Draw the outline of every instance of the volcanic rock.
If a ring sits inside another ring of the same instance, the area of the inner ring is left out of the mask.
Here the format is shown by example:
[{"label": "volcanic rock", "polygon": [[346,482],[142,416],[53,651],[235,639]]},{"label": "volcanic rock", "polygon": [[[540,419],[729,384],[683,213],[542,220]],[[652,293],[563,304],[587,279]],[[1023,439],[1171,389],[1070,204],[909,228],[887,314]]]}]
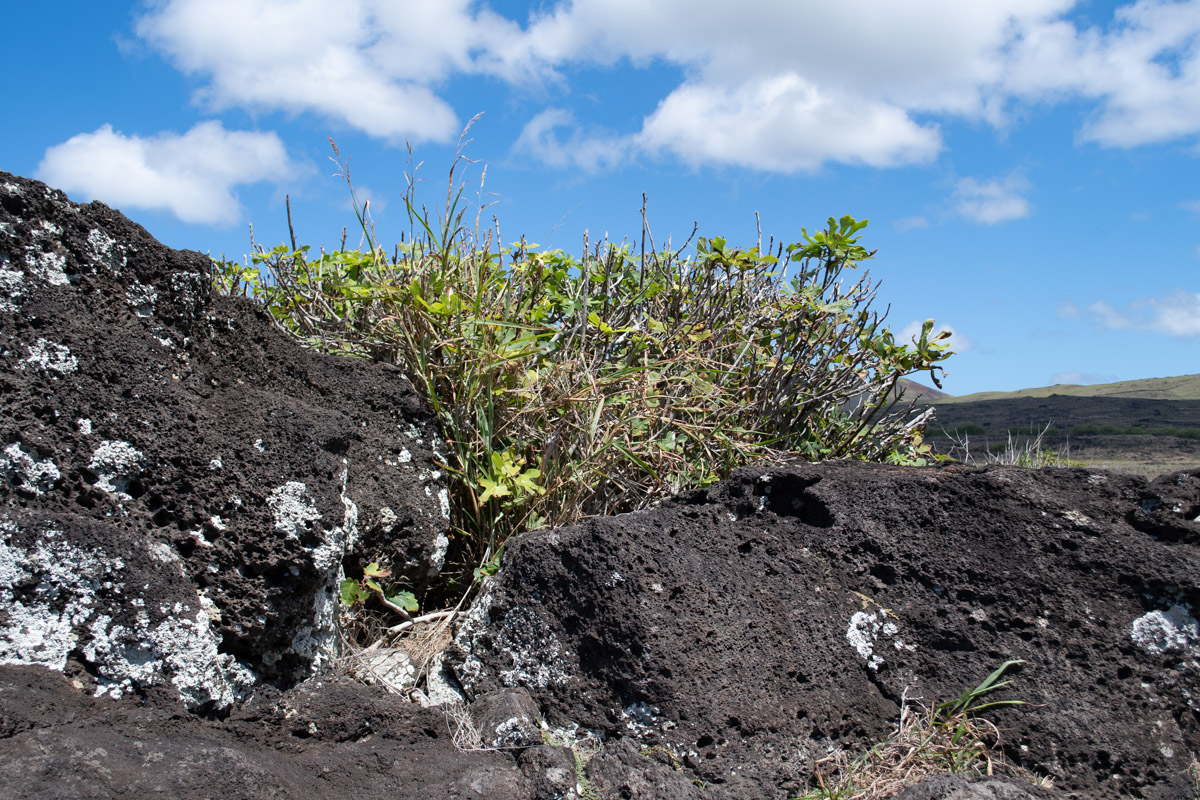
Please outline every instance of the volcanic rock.
[{"label": "volcanic rock", "polygon": [[[1054,790],[1003,778],[934,777],[906,790],[906,798],[1183,798],[1196,791],[1190,772],[1200,745],[1200,470],[1147,481],[1083,470],[941,467],[921,469],[850,463],[743,468],[715,486],[682,494],[656,509],[517,537],[458,626],[451,649],[409,677],[445,706],[427,709],[336,672],[336,584],[376,560],[420,592],[447,557],[447,501],[433,420],[398,369],[304,351],[246,299],[212,295],[206,257],[166,248],[102,203],[77,206],[43,184],[0,174],[0,776],[6,797],[333,797],[554,799],[594,797],[782,800],[804,794],[832,755],[851,756],[888,738],[902,714],[961,696],[1003,664],[1008,684],[976,701],[1022,701],[986,709],[1009,765],[1053,782]],[[381,647],[374,655],[397,660],[402,649]]]},{"label": "volcanic rock", "polygon": [[1200,748],[1200,526],[1200,473],[1183,473],[1154,483],[1082,470],[947,467],[918,469],[851,463],[741,469],[719,485],[681,495],[660,508],[522,536],[508,544],[500,570],[463,623],[448,661],[470,697],[513,685],[527,688],[551,726],[575,726],[608,740],[632,740],[642,749],[664,749],[714,796],[782,798],[801,793],[819,761],[841,747],[854,753],[884,739],[899,719],[901,703],[921,700],[926,707],[962,695],[1008,660],[1011,685],[984,699],[1023,700],[1024,704],[990,709],[1009,762],[1053,779],[1055,787],[1087,798],[1181,798],[1193,789],[1188,769]]},{"label": "volcanic rock", "polygon": [[151,697],[149,702],[88,697],[74,688],[65,677],[42,667],[0,667],[0,780],[6,798],[171,798],[175,800],[201,800],[205,798],[387,798],[391,800],[429,800],[433,798],[486,798],[490,800],[522,800],[531,796],[530,786],[510,755],[499,751],[463,752],[456,748],[443,715],[346,679],[311,679],[282,694],[267,685],[224,721],[208,720],[185,713],[168,698]]},{"label": "volcanic rock", "polygon": [[0,654],[0,664],[38,664],[69,673],[80,684],[115,697],[165,681],[194,709],[224,710],[260,680],[289,686],[326,666],[335,650],[335,587],[343,572],[376,559],[419,590],[442,565],[448,542],[446,487],[434,460],[438,443],[432,418],[398,369],[304,351],[245,298],[212,296],[207,256],[164,248],[143,229],[99,202],[79,206],[43,184],[0,172]]}]

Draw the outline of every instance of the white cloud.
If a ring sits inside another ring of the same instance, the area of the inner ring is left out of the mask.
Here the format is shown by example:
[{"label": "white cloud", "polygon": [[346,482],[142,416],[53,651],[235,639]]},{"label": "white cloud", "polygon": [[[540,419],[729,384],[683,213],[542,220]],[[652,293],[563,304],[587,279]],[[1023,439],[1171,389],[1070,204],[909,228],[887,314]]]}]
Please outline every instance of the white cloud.
[{"label": "white cloud", "polygon": [[906,232],[911,230],[928,228],[930,223],[928,219],[922,216],[913,216],[896,220],[893,224],[896,229],[901,232]]},{"label": "white cloud", "polygon": [[[788,172],[830,161],[885,166],[924,162],[941,148],[931,115],[1007,124],[1012,105],[1085,99],[1093,104],[1078,138],[1120,148],[1196,135],[1200,130],[1200,1],[1145,0],[1119,7],[1101,28],[1083,28],[1067,18],[1077,0],[997,0],[969,4],[956,0],[915,0],[905,3],[853,0],[836,3],[797,3],[792,0],[747,0],[734,4],[711,4],[698,14],[693,0],[572,0],[534,18],[522,42],[530,58],[551,68],[570,63],[612,65],[626,59],[635,66],[661,61],[682,67],[687,78],[645,120],[640,138],[648,148],[671,151],[689,163],[725,163]],[[988,211],[1011,219],[1021,205],[1014,200],[1005,210],[992,202]]]},{"label": "white cloud", "polygon": [[649,152],[669,151],[690,164],[727,164],[783,172],[817,169],[827,161],[883,167],[930,162],[941,148],[941,137],[935,127],[917,125],[902,109],[884,102],[871,102],[839,92],[824,90],[792,71],[774,75],[757,77],[740,84],[688,83],[674,90],[645,121],[637,142]]},{"label": "white cloud", "polygon": [[[660,63],[684,76],[643,119],[640,128],[604,136],[570,132],[571,124],[536,116],[521,143],[554,143],[541,154],[558,166],[602,165],[614,153],[663,153],[695,165],[734,165],[787,173],[833,162],[884,167],[926,163],[942,149],[939,122],[960,119],[1007,125],[1014,105],[1082,100],[1092,109],[1077,132],[1081,140],[1121,148],[1200,134],[1200,0],[1143,0],[1122,6],[1098,28],[1084,27],[1068,17],[1079,0],[909,0],[844,0],[834,3],[757,0],[696,5],[695,0],[562,0],[532,13],[525,27],[494,12],[478,0],[159,0],[138,20],[137,34],[202,83],[196,99],[208,107],[317,113],[381,139],[452,141],[459,128],[458,114],[440,94],[446,81],[463,74],[494,76],[506,82],[569,85],[574,67],[637,69]],[[574,145],[586,145],[583,156],[572,155]]]},{"label": "white cloud", "polygon": [[37,178],[57,187],[115,206],[168,211],[186,223],[229,224],[238,221],[240,209],[234,190],[236,186],[292,176],[299,169],[290,162],[282,142],[275,133],[228,131],[217,121],[199,123],[183,135],[162,133],[146,138],[122,135],[107,124],[91,133],[80,134],[47,149],[36,171]]},{"label": "white cloud", "polygon": [[181,70],[208,80],[195,99],[217,111],[234,106],[248,109],[319,113],[379,138],[449,141],[460,133],[455,111],[431,89],[431,85],[457,73],[485,72],[516,80],[529,76],[530,59],[493,45],[513,39],[520,30],[516,24],[486,10],[472,13],[470,0],[440,0],[434,3],[363,0],[168,0],[152,7],[136,24],[139,36],[170,57]]},{"label": "white cloud", "polygon": [[1060,320],[1069,321],[1079,320],[1082,315],[1082,311],[1078,306],[1073,303],[1068,301],[1060,304],[1056,310],[1056,315]]},{"label": "white cloud", "polygon": [[986,181],[980,181],[969,177],[958,180],[954,193],[955,209],[959,215],[983,224],[990,225],[1025,217],[1030,214],[1030,205],[1021,193],[1031,188],[1029,182],[1020,176],[1011,175],[1005,178]]},{"label": "white cloud", "polygon": [[1166,295],[1135,300],[1124,310],[1119,310],[1107,302],[1099,301],[1090,305],[1087,310],[1098,325],[1114,330],[1135,329],[1155,332],[1174,337],[1186,338],[1200,335],[1200,292],[1180,289]]},{"label": "white cloud", "polygon": [[1179,207],[1185,210],[1200,214],[1200,201],[1180,202]]},{"label": "white cloud", "polygon": [[[575,127],[575,116],[563,109],[551,108],[539,113],[525,125],[513,147],[514,153],[531,157],[555,168],[577,168],[590,172],[618,167],[630,156],[631,142],[626,138],[607,136],[587,136]],[[569,135],[565,141],[558,136],[557,131],[564,128],[568,129]]]},{"label": "white cloud", "polygon": [[[964,353],[973,347],[973,343],[969,338],[962,334],[953,326],[946,324],[934,325],[932,336],[941,331],[948,331],[951,335],[949,339],[945,340],[956,354]],[[913,342],[919,337],[924,322],[917,320],[913,320],[902,328],[896,335],[896,342],[902,344]]]},{"label": "white cloud", "polygon": [[1132,320],[1128,315],[1118,311],[1109,303],[1102,301],[1098,301],[1088,306],[1087,310],[1096,322],[1103,327],[1118,330],[1128,328],[1132,325]]}]

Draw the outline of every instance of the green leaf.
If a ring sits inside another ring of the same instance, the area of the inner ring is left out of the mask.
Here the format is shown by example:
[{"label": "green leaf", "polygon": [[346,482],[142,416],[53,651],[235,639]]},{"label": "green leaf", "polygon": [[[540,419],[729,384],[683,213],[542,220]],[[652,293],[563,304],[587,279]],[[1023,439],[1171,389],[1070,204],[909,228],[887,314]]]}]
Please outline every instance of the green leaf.
[{"label": "green leaf", "polygon": [[413,593],[406,591],[398,591],[387,596],[387,600],[393,604],[401,607],[410,612],[414,612],[418,611],[419,607],[418,601]]},{"label": "green leaf", "polygon": [[358,603],[366,600],[369,595],[362,588],[358,581],[351,579],[346,579],[341,582],[340,589],[340,598],[343,605],[350,607]]},{"label": "green leaf", "polygon": [[525,471],[515,478],[516,485],[528,493],[544,494],[546,491],[535,482],[541,475],[540,469],[530,468]]},{"label": "green leaf", "polygon": [[486,478],[480,478],[479,483],[485,490],[479,499],[480,504],[485,503],[493,497],[504,497],[511,494],[509,487]]}]

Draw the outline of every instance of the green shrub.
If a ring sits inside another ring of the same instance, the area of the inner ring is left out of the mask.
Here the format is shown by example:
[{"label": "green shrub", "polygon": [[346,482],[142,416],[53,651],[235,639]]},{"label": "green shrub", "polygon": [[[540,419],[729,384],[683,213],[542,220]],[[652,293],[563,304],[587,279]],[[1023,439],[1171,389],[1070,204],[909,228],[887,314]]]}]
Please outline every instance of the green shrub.
[{"label": "green shrub", "polygon": [[1071,436],[1081,436],[1090,435],[1109,436],[1114,435],[1167,436],[1195,440],[1200,440],[1200,429],[1196,428],[1161,427],[1147,428],[1140,425],[1135,425],[1124,427],[1114,425],[1083,424],[1074,426],[1071,430]]},{"label": "green shrub", "polygon": [[389,254],[378,246],[366,204],[359,204],[342,162],[366,246],[317,255],[294,243],[253,255],[254,267],[217,261],[213,283],[222,291],[248,294],[266,307],[278,325],[316,348],[398,364],[436,412],[448,447],[446,467],[452,478],[452,525],[457,532],[464,575],[489,560],[507,537],[522,530],[646,507],[683,488],[711,483],[736,466],[760,460],[854,458],[922,464],[930,449],[920,439],[925,419],[890,398],[900,376],[927,369],[933,378],[951,352],[929,319],[915,342],[899,343],[870,306],[878,288],[857,265],[875,254],[858,243],[865,222],[846,216],[788,246],[736,248],[720,237],[698,238],[692,251],[656,249],[644,216],[641,248],[585,239],[581,258],[523,241],[501,248],[498,232],[463,223],[467,208],[456,172],[469,163],[461,154],[452,166],[445,210],[435,214],[417,203],[412,169],[405,198],[411,231]]}]

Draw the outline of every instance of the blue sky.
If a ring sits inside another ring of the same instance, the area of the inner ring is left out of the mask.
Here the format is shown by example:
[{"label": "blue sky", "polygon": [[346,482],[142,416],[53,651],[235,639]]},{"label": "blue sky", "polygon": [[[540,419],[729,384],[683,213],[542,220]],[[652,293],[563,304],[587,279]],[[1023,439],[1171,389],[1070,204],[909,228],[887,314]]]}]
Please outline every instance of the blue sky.
[{"label": "blue sky", "polygon": [[656,240],[682,242],[698,221],[701,234],[752,244],[757,210],[765,233],[789,241],[843,213],[871,220],[863,243],[880,251],[868,266],[897,333],[931,316],[956,334],[944,388],[955,394],[1072,382],[1088,383],[1200,372],[1200,1],[1112,3],[1053,0],[843,0],[837,3],[802,0],[586,0],[529,3],[452,0],[168,0],[150,3],[9,3],[0,30],[6,100],[0,169],[46,181],[80,201],[98,199],[118,208],[168,245],[238,258],[250,250],[249,227],[266,247],[286,241],[284,195],[290,195],[299,240],[336,247],[343,226],[354,227],[344,183],[333,176],[329,137],[349,160],[359,195],[370,198],[380,240],[393,243],[405,228],[402,200],[408,141],[421,162],[422,199],[439,202],[460,131],[479,112],[466,154],[487,170],[485,188],[506,242],[519,237],[579,253],[583,235],[637,238],[644,191]]}]

